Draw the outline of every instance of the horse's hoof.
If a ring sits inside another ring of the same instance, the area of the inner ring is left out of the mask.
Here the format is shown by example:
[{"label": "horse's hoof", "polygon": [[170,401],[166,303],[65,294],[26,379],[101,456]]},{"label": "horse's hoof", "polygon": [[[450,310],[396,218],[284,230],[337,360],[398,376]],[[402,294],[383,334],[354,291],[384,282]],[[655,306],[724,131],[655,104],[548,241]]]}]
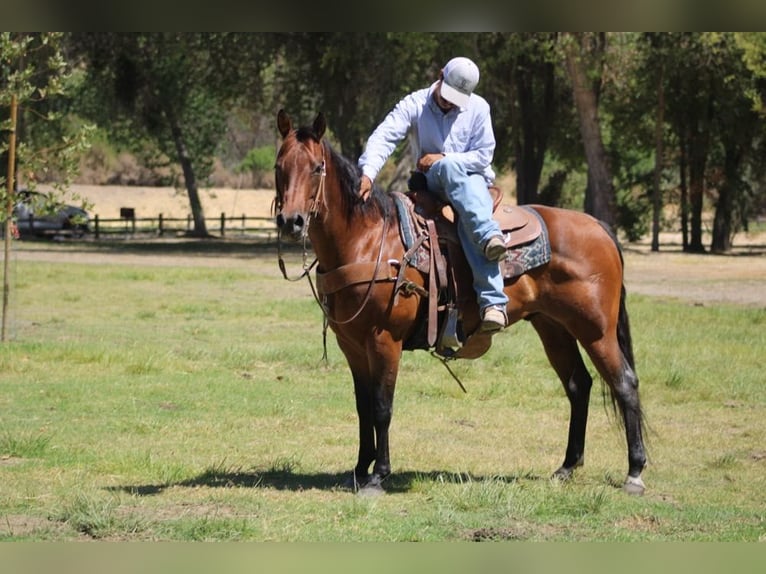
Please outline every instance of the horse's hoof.
[{"label": "horse's hoof", "polygon": [[573,475],[573,469],[569,468],[566,468],[562,466],[554,472],[550,479],[564,482],[570,480]]},{"label": "horse's hoof", "polygon": [[645,486],[643,481],[640,476],[636,477],[627,476],[622,488],[627,494],[639,496],[644,494],[645,490]]},{"label": "horse's hoof", "polygon": [[369,480],[369,476],[360,479],[352,472],[350,476],[343,482],[343,488],[350,490],[356,493],[361,489],[365,487]]}]

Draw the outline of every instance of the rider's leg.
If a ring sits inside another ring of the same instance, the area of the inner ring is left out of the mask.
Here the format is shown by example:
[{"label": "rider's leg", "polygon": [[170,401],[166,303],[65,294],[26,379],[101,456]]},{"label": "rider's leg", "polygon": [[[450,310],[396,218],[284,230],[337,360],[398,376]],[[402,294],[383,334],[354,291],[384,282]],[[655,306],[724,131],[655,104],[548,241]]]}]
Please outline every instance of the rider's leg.
[{"label": "rider's leg", "polygon": [[437,190],[445,201],[451,204],[457,215],[458,223],[458,234],[468,262],[473,272],[474,286],[482,314],[490,307],[500,307],[504,309],[509,299],[503,292],[503,279],[498,263],[487,259],[484,254],[484,246],[491,237],[502,235],[499,227],[492,217],[492,199],[487,188],[486,180],[479,174],[469,174],[448,156],[433,164],[426,174],[429,190]]}]

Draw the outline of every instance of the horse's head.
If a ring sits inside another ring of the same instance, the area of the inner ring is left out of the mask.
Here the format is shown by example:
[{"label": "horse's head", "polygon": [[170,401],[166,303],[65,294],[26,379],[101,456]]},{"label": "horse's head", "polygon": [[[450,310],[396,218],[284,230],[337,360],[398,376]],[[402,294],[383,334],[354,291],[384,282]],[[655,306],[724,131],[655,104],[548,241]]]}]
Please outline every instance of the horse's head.
[{"label": "horse's head", "polygon": [[322,204],[326,171],[324,147],[321,141],[327,127],[324,115],[320,112],[315,119],[311,128],[302,128],[294,129],[291,118],[284,110],[280,110],[277,117],[277,125],[283,141],[277,155],[275,170],[276,198],[275,202],[276,222],[282,237],[298,241],[307,234],[310,217],[317,214]]}]

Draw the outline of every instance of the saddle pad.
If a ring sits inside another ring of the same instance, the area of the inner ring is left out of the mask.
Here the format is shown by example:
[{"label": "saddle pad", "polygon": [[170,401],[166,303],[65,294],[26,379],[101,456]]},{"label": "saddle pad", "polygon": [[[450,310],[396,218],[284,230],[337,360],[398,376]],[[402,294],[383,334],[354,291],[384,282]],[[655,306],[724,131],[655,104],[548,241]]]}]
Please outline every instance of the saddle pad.
[{"label": "saddle pad", "polygon": [[[418,226],[418,222],[415,221],[413,212],[414,208],[414,203],[407,195],[400,192],[391,192],[398,215],[400,236],[402,240],[406,253],[410,251],[424,232],[423,228]],[[410,254],[408,261],[410,265],[424,272],[428,272],[429,266],[429,252],[427,247],[422,245]]]},{"label": "saddle pad", "polygon": [[418,233],[410,216],[410,211],[412,203],[408,197],[402,193],[398,192],[391,192],[398,214],[400,235],[406,251],[410,249],[414,244],[417,237]]},{"label": "saddle pad", "polygon": [[525,244],[513,247],[508,250],[506,258],[501,263],[501,270],[505,279],[510,279],[518,276],[530,270],[549,262],[551,258],[551,250],[547,227],[541,216],[533,209],[525,206],[521,206],[517,209],[522,209],[534,215],[541,227],[542,231],[535,239]]}]

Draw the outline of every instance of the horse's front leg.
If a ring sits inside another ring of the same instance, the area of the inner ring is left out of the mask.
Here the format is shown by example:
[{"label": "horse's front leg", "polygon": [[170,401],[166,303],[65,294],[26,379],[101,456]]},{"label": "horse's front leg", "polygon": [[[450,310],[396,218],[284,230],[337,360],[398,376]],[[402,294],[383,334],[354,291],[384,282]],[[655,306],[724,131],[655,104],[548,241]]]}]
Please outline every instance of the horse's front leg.
[{"label": "horse's front leg", "polygon": [[[354,371],[354,382],[357,412],[359,420],[359,451],[357,464],[354,473],[354,480],[357,488],[363,493],[382,492],[382,482],[391,472],[389,445],[389,430],[393,412],[393,400],[401,352],[401,344],[379,335],[367,345],[367,376]],[[369,465],[374,462],[372,473],[368,474]]]},{"label": "horse's front leg", "polygon": [[353,377],[359,432],[359,446],[357,462],[354,472],[352,486],[355,490],[366,485],[369,480],[369,467],[376,458],[374,415],[372,391],[372,386],[369,381],[369,374],[352,373]]}]

